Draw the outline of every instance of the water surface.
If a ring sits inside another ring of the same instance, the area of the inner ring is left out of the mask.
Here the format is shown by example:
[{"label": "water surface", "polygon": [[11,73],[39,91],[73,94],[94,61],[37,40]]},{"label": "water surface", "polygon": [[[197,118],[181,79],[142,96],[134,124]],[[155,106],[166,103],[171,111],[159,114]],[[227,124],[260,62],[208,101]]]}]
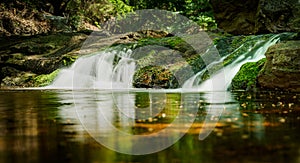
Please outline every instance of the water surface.
[{"label": "water surface", "polygon": [[[197,92],[187,93],[139,90],[123,91],[81,90],[74,91],[62,90],[0,90],[0,162],[94,162],[227,162],[300,162],[300,107],[299,94],[289,93],[260,92],[249,94],[242,92],[229,93],[225,92],[214,93],[210,92],[202,93]],[[136,140],[124,137],[119,133],[134,135],[154,136],[161,132],[161,139],[157,139],[153,144],[149,144],[149,148],[156,148],[158,144],[164,144],[168,140],[179,139],[165,149],[148,155],[129,155],[116,152],[111,148],[136,150]],[[107,145],[98,141],[102,138],[112,142]],[[113,132],[116,128],[120,133]],[[203,140],[199,140],[201,133]]]}]

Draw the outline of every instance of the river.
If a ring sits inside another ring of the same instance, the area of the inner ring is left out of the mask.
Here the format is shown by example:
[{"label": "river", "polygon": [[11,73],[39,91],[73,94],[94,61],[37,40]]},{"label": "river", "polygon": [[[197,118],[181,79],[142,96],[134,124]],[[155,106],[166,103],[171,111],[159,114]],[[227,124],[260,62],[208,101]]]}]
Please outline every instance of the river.
[{"label": "river", "polygon": [[[268,162],[272,163],[281,162],[300,163],[300,93],[264,92],[249,93],[243,92],[186,92],[138,89],[124,90],[48,90],[38,89],[32,90],[28,89],[6,90],[2,89],[0,93],[0,161],[4,163],[32,162],[94,162],[186,162]],[[223,102],[218,101],[218,97],[223,98]],[[213,101],[210,96],[214,95]]]}]

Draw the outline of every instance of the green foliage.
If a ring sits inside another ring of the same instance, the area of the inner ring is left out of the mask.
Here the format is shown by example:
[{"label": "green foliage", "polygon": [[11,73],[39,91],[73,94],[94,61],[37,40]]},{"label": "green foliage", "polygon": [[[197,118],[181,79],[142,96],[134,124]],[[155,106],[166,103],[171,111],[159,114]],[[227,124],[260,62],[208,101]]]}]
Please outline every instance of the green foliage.
[{"label": "green foliage", "polygon": [[72,0],[74,1],[70,1],[67,7],[67,12],[69,16],[69,20],[70,24],[72,24],[75,29],[79,29],[82,24],[82,22],[88,22],[95,25],[99,28],[101,28],[100,24],[106,21],[115,16],[120,17],[124,15],[129,12],[133,12],[133,7],[127,5],[121,0]]},{"label": "green foliage", "polygon": [[78,15],[71,15],[73,16],[69,17],[68,23],[71,27],[73,29],[80,29],[80,28],[82,24],[82,20],[83,20],[82,16]]},{"label": "green foliage", "polygon": [[49,74],[45,74],[41,75],[38,76],[33,79],[34,85],[35,86],[36,86],[40,87],[49,85],[55,78],[58,74],[60,70],[58,69]]},{"label": "green foliage", "polygon": [[113,8],[114,13],[112,14],[119,16],[124,16],[126,13],[131,12],[133,11],[133,7],[130,6],[125,4],[122,0],[109,0],[109,2],[113,5],[114,9]]},{"label": "green foliage", "polygon": [[184,9],[182,12],[182,14],[186,16],[192,20],[198,23],[204,30],[213,29],[217,28],[217,25],[215,20],[213,14],[212,6],[210,5],[209,0],[186,0],[186,4]]},{"label": "green foliage", "polygon": [[135,10],[148,9],[152,9],[156,8],[165,10],[177,12],[175,11],[181,11],[183,10],[186,3],[186,0],[124,0],[124,2],[128,5],[133,6]]},{"label": "green foliage", "polygon": [[68,23],[74,30],[78,30],[82,28],[85,22],[89,22],[90,24],[94,24],[99,27],[101,23],[106,21],[114,17],[123,17],[126,13],[131,12],[134,10],[151,9],[161,9],[175,12],[183,15],[196,22],[204,29],[212,29],[216,28],[216,24],[214,19],[213,14],[212,8],[208,0],[157,0],[159,1],[151,0],[84,0],[21,0],[17,1],[3,0],[4,7],[16,7],[22,9],[26,8],[35,9],[39,11],[45,11],[50,13],[56,16],[63,16],[68,18]]},{"label": "green foliage", "polygon": [[252,90],[250,89],[256,87],[256,80],[257,76],[262,68],[266,60],[265,58],[257,62],[249,62],[245,64],[241,67],[239,71],[235,76],[232,81],[232,89],[235,90],[241,89],[244,90]]},{"label": "green foliage", "polygon": [[140,9],[138,10],[145,9],[154,9],[154,8],[166,10],[176,12],[178,12],[183,15],[194,21],[204,29],[206,30],[211,29],[215,29],[217,26],[213,14],[212,6],[210,5],[209,0],[160,0],[156,1],[152,0],[143,0],[139,1],[135,0],[124,0],[124,2],[128,5],[133,6],[135,10]]},{"label": "green foliage", "polygon": [[190,18],[195,21],[202,29],[207,30],[212,30],[217,28],[217,26],[216,22],[212,16],[202,15],[198,15],[200,16],[192,17]]}]

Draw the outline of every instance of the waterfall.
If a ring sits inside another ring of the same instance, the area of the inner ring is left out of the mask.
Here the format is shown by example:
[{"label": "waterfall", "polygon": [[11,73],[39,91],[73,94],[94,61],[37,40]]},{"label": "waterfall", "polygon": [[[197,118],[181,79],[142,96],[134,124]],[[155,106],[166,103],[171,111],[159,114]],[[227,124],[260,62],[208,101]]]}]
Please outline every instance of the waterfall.
[{"label": "waterfall", "polygon": [[[263,58],[265,58],[265,53],[269,47],[275,44],[280,40],[279,35],[275,35],[273,36],[267,40],[262,40],[258,41],[255,45],[246,52],[233,59],[233,60],[230,64],[223,66],[223,68],[215,72],[211,71],[217,66],[221,66],[219,65],[224,63],[222,62],[233,55],[231,54],[223,57],[218,61],[213,62],[206,66],[206,68],[202,70],[193,76],[189,79],[183,84],[183,88],[188,89],[196,89],[200,91],[225,91],[229,89],[231,84],[231,82],[234,77],[239,70],[242,65],[248,62],[256,62]],[[202,81],[202,76],[207,70],[210,74],[210,78],[207,80]]]},{"label": "waterfall", "polygon": [[[136,62],[131,56],[133,52],[129,49],[117,50],[110,49],[87,56],[80,57],[70,68],[62,70],[51,85],[46,88],[56,88],[75,89],[86,88],[109,89],[115,89],[132,88],[132,82],[136,67]],[[242,65],[248,62],[256,62],[265,57],[265,53],[270,46],[275,44],[280,39],[279,35],[273,35],[266,40],[259,37],[255,38],[255,44],[248,47],[247,45],[243,44],[233,52],[223,57],[216,61],[212,61],[210,60],[205,69],[202,70],[184,82],[182,89],[190,89],[200,91],[225,91],[229,89],[232,80]],[[207,51],[202,57],[210,57],[212,52]],[[208,73],[209,73],[209,79],[205,80],[202,79],[203,75]],[[240,49],[244,50],[243,54],[240,54]],[[222,65],[226,62],[226,65]]]},{"label": "waterfall", "polygon": [[87,88],[98,88],[102,89],[121,88],[132,88],[132,80],[135,70],[135,64],[134,60],[130,58],[132,51],[130,50],[124,49],[120,51],[115,50],[111,51],[103,51],[87,56],[81,57],[77,60],[73,64],[70,68],[61,70],[58,76],[48,88],[64,88],[68,89]]}]

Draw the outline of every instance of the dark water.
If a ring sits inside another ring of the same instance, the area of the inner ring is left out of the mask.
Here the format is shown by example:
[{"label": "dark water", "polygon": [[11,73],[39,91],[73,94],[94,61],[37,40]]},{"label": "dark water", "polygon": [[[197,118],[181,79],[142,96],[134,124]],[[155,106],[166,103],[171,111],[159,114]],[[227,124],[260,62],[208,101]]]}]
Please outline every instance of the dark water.
[{"label": "dark water", "polygon": [[[214,94],[210,93],[191,93],[127,91],[116,91],[112,92],[88,90],[76,91],[40,90],[1,90],[0,95],[0,162],[6,163],[11,162],[90,162],[94,163],[101,162],[226,162],[258,162],[292,162],[300,162],[300,95],[293,93],[287,94],[267,92],[261,92],[253,94],[247,94],[243,92],[227,93],[222,92]],[[126,135],[147,137],[150,142],[142,142],[136,138],[126,137]],[[135,155],[118,153],[115,150],[138,154],[147,151],[152,154]],[[201,131],[203,140],[198,139]],[[157,149],[157,152],[151,153],[151,149]],[[159,137],[157,133],[162,133]],[[151,139],[156,137],[160,139]]]}]

